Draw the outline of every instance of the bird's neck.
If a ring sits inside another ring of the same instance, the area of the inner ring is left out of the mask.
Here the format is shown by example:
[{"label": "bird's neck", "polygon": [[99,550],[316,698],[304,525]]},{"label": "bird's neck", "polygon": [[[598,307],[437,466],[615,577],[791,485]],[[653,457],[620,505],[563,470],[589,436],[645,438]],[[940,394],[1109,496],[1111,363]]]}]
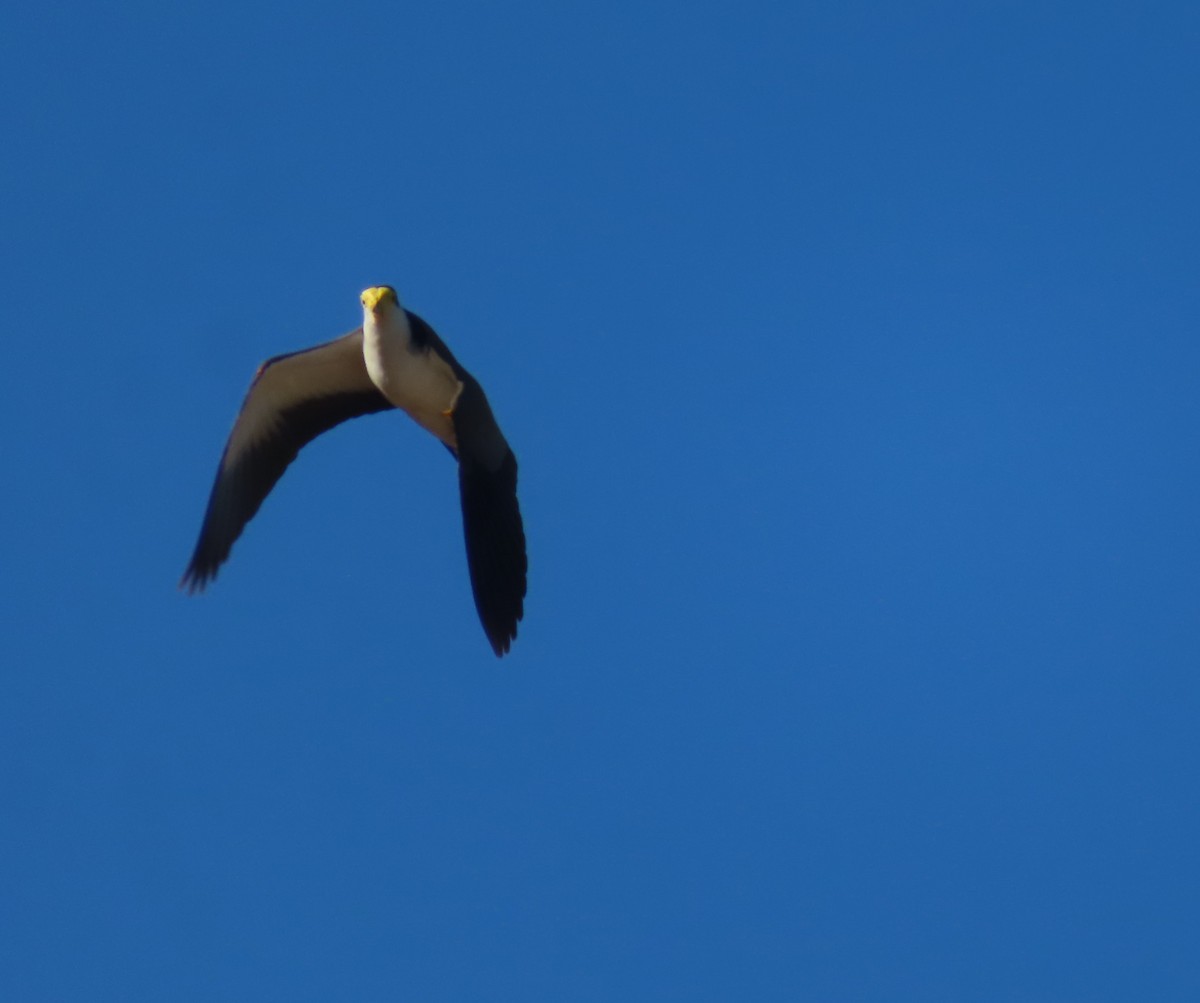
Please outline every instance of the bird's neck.
[{"label": "bird's neck", "polygon": [[364,311],[363,331],[365,340],[369,343],[384,349],[389,348],[409,349],[412,339],[412,333],[407,314],[402,309],[392,308],[381,312],[368,310]]}]

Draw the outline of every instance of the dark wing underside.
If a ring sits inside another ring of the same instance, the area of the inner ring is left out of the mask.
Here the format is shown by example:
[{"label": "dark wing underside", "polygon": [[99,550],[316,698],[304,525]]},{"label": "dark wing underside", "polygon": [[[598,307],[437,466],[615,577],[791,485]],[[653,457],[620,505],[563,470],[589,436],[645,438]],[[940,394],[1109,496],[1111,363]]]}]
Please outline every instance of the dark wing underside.
[{"label": "dark wing underside", "polygon": [[517,460],[498,428],[484,393],[476,381],[464,371],[460,375],[465,385],[454,414],[455,431],[458,444],[460,489],[465,541],[474,601],[486,634],[497,656],[506,654],[517,634],[517,624],[522,619],[527,582],[526,544],[517,495]]},{"label": "dark wing underside", "polygon": [[351,418],[393,407],[369,379],[363,358],[361,328],[334,341],[300,352],[276,357],[263,364],[252,383],[225,448],[213,486],[196,548],[179,585],[190,592],[202,590],[216,575],[242,531],[302,447],[322,433]]}]

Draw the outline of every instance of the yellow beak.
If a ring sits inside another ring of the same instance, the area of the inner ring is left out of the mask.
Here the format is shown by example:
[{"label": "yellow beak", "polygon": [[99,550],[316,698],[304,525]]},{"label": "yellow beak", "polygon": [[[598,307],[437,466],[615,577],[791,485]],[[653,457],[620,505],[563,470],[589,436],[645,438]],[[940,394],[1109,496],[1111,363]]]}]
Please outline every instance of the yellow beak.
[{"label": "yellow beak", "polygon": [[389,297],[394,298],[395,294],[391,288],[386,286],[370,287],[363,291],[360,298],[362,305],[367,309],[372,311],[376,310],[380,302]]}]

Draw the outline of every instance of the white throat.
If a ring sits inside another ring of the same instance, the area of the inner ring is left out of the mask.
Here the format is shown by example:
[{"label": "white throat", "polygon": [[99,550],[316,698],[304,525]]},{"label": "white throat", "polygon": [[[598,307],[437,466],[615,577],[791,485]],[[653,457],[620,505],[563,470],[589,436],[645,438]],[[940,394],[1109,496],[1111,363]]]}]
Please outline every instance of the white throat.
[{"label": "white throat", "polygon": [[457,449],[454,426],[450,415],[463,387],[447,362],[430,348],[419,348],[413,344],[411,326],[404,310],[392,303],[384,303],[379,311],[364,308],[363,331],[364,360],[370,379],[393,405],[405,411],[417,422],[453,449]]}]

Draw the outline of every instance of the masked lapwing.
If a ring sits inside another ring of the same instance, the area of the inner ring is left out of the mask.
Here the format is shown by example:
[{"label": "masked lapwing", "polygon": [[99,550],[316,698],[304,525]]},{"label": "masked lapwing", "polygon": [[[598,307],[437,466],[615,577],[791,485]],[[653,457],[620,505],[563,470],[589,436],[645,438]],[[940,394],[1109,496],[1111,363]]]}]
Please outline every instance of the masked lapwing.
[{"label": "masked lapwing", "polygon": [[481,385],[462,367],[429,324],[401,305],[392,286],[376,286],[362,292],[363,326],[329,343],[267,360],[255,374],[222,455],[195,550],[179,585],[191,593],[201,590],[213,579],[248,522],[304,445],[345,420],[398,407],[442,442],[457,459],[466,554],[474,600],[485,633],[497,657],[505,654],[516,636],[526,592],[527,563],[523,525],[517,498],[517,461],[497,423]]}]

